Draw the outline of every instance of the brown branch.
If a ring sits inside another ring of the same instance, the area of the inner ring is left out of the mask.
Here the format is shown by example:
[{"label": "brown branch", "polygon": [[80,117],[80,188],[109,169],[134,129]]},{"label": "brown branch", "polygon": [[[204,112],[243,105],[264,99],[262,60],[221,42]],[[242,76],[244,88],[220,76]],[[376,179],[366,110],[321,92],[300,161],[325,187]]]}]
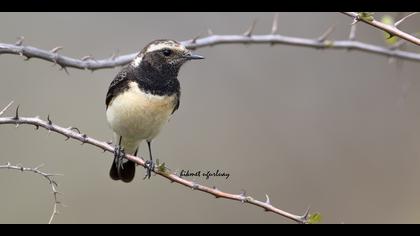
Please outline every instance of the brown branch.
[{"label": "brown branch", "polygon": [[420,39],[401,30],[396,27],[396,26],[383,23],[372,18],[371,19],[367,19],[363,17],[360,17],[359,13],[353,12],[343,12],[343,14],[347,15],[353,18],[355,22],[361,21],[367,24],[371,25],[388,33],[392,36],[396,36],[400,38],[404,39],[410,42],[419,46],[420,46]]},{"label": "brown branch", "polygon": [[[272,205],[267,195],[267,201],[261,201],[254,199],[254,198],[243,193],[239,194],[235,194],[224,192],[214,187],[213,188],[198,184],[194,182],[182,178],[176,174],[172,173],[165,167],[162,168],[158,166],[153,172],[158,175],[176,183],[180,184],[189,188],[210,194],[217,198],[221,198],[233,200],[254,205],[263,209],[266,211],[275,213],[299,223],[310,223],[309,219],[310,216],[307,210],[302,216],[292,214],[282,210]],[[83,144],[89,144],[97,147],[105,151],[113,153],[115,147],[106,142],[97,140],[84,134],[83,134],[71,127],[65,128],[54,124],[48,116],[48,122],[37,117],[20,117],[17,110],[15,117],[0,117],[0,125],[9,124],[19,125],[21,124],[34,125],[37,129],[41,127],[51,132],[59,133],[66,137],[66,141],[71,138],[79,141]],[[125,158],[134,162],[143,167],[146,165],[144,160],[138,157],[126,154]]]},{"label": "brown branch", "polygon": [[52,174],[44,172],[39,170],[43,165],[43,164],[33,168],[24,167],[20,165],[12,165],[9,163],[5,164],[7,165],[0,165],[0,169],[6,169],[17,170],[23,172],[31,172],[41,176],[45,178],[49,183],[53,194],[54,200],[54,204],[52,213],[49,220],[48,224],[51,224],[55,216],[59,213],[57,209],[58,205],[62,205],[60,201],[58,199],[57,195],[62,193],[57,191],[56,187],[58,186],[57,182],[52,178],[55,176],[62,175],[60,174]]}]

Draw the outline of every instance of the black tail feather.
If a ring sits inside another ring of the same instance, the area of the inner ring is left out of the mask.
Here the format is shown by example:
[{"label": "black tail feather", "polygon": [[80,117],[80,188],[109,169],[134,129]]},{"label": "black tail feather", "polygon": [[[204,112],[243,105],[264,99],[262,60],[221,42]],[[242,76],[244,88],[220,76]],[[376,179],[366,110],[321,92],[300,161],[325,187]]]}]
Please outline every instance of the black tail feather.
[{"label": "black tail feather", "polygon": [[115,161],[113,161],[110,171],[110,177],[114,180],[122,180],[122,181],[127,183],[131,182],[134,178],[135,174],[135,169],[136,167],[135,162],[129,161],[128,161],[123,164],[121,169],[118,169],[118,168]]}]

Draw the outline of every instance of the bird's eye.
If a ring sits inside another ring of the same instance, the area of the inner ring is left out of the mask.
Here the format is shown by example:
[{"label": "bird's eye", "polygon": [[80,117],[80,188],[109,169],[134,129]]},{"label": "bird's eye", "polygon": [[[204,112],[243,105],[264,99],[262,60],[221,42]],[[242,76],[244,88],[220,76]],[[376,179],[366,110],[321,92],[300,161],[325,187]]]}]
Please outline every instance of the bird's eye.
[{"label": "bird's eye", "polygon": [[169,56],[173,53],[172,52],[170,49],[164,49],[163,51],[163,55],[165,56]]}]

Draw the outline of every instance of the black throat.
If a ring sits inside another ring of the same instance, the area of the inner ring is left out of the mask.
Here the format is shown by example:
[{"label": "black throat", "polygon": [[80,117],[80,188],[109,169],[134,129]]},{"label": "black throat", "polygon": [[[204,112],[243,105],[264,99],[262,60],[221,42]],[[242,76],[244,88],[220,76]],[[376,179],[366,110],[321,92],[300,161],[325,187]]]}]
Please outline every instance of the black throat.
[{"label": "black throat", "polygon": [[161,95],[159,96],[178,94],[180,93],[180,86],[179,82],[177,78],[179,68],[172,67],[171,65],[163,65],[157,68],[147,61],[142,61],[139,66],[134,69],[135,76],[140,88],[144,91],[150,93],[154,95]]}]

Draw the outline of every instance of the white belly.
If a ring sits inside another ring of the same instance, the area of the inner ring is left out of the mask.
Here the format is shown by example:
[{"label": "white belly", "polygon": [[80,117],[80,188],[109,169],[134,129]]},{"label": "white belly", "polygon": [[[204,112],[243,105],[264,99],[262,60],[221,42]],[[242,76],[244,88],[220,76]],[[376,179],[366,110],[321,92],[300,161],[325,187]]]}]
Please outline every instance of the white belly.
[{"label": "white belly", "polygon": [[160,131],[164,124],[168,122],[175,105],[175,95],[171,96],[158,96],[149,94],[141,91],[135,83],[131,82],[128,90],[114,98],[109,105],[106,113],[107,117],[108,123],[117,135],[122,136],[124,142],[137,143],[142,140],[152,140]]}]

